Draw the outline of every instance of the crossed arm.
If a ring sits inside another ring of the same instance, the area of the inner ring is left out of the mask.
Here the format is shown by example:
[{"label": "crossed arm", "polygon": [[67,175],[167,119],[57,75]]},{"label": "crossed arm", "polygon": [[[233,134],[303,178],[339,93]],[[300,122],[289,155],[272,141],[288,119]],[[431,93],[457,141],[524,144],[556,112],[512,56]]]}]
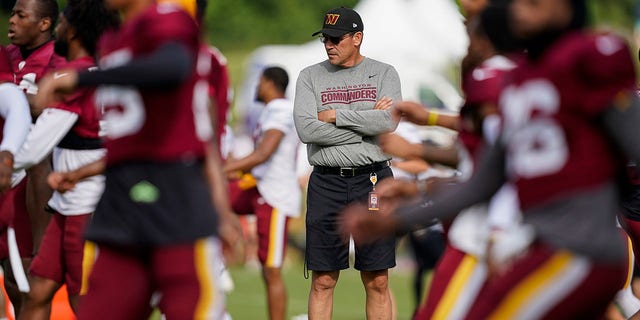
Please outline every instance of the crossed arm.
[{"label": "crossed arm", "polygon": [[384,96],[376,102],[372,110],[325,110],[318,112],[318,120],[323,122],[335,124],[339,128],[344,128],[352,130],[364,136],[375,136],[384,133],[393,131],[397,125],[397,121],[392,118],[391,111],[393,100]]},{"label": "crossed arm", "polygon": [[302,142],[307,144],[328,145],[339,145],[352,144],[361,142],[363,136],[375,136],[385,132],[393,131],[397,125],[397,120],[393,118],[391,111],[393,100],[384,96],[376,102],[372,110],[329,110],[317,111],[316,100],[309,75],[301,72],[297,82],[294,112],[294,122],[299,136]]},{"label": "crossed arm", "polygon": [[299,79],[298,77],[294,105],[294,122],[296,129],[301,141],[306,144],[327,145],[338,145],[353,144],[362,142],[362,136],[352,130],[339,128],[335,124],[319,120],[320,115],[326,120],[331,120],[331,113],[324,113],[321,115],[317,112],[316,101],[308,75],[301,73]]}]

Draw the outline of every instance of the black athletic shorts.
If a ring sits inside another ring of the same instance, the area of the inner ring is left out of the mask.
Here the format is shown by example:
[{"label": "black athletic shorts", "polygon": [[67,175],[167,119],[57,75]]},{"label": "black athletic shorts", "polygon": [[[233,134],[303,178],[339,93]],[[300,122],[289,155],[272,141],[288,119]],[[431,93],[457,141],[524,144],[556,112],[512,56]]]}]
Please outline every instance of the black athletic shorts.
[{"label": "black athletic shorts", "polygon": [[[339,219],[341,211],[346,205],[355,201],[367,202],[369,192],[372,190],[372,184],[368,173],[349,177],[342,177],[337,174],[325,174],[314,171],[311,175],[308,188],[307,201],[306,228],[306,265],[309,270],[322,271],[335,271],[349,268],[349,239],[339,234]],[[365,245],[355,244],[355,269],[363,271],[373,271],[391,268],[395,266],[395,251],[396,241],[394,236],[380,239],[370,244]],[[391,168],[387,167],[376,172],[379,181],[393,176]],[[373,210],[371,214],[379,214]]]},{"label": "black athletic shorts", "polygon": [[106,173],[105,190],[87,231],[87,239],[92,241],[117,245],[152,246],[186,243],[205,237],[217,235],[217,215],[213,207],[209,185],[205,181],[202,163],[198,162],[181,163],[129,163],[107,168]]}]

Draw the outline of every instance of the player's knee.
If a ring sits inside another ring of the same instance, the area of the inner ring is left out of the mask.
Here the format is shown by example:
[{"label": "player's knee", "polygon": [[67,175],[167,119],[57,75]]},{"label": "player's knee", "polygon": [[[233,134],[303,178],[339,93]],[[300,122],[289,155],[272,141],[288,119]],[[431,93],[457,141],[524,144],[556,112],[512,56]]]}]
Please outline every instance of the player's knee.
[{"label": "player's knee", "polygon": [[362,279],[365,289],[369,292],[376,292],[383,293],[387,292],[388,288],[388,275],[385,271],[384,273],[380,272],[368,273],[370,272],[363,272]]},{"label": "player's knee", "polygon": [[264,266],[262,272],[264,280],[268,284],[273,283],[277,283],[282,281],[281,272],[281,268],[265,267]]},{"label": "player's knee", "polygon": [[27,293],[25,297],[25,301],[28,306],[37,306],[46,305],[51,303],[53,299],[54,292],[50,292],[50,290],[46,290],[32,286],[31,290]]},{"label": "player's knee", "polygon": [[314,277],[312,283],[312,289],[316,291],[322,291],[333,290],[335,287],[337,283],[337,277],[330,273],[323,273],[325,274],[314,275]]}]

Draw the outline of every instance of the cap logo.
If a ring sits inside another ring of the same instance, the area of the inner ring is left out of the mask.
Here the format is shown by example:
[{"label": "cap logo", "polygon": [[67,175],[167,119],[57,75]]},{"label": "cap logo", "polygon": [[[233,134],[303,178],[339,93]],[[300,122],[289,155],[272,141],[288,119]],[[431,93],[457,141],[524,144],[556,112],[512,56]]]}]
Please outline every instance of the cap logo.
[{"label": "cap logo", "polygon": [[331,25],[335,25],[337,22],[340,16],[339,14],[326,14],[325,24]]}]

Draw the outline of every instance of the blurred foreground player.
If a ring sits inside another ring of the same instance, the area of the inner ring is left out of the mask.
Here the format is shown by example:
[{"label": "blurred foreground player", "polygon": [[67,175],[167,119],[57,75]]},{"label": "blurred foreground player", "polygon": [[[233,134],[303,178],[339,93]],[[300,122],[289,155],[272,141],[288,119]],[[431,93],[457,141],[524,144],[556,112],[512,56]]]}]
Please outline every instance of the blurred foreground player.
[{"label": "blurred foreground player", "polygon": [[[28,96],[36,95],[38,88],[37,84],[45,74],[65,62],[64,58],[54,53],[52,33],[58,17],[58,3],[54,0],[18,0],[13,7],[9,19],[8,37],[11,43],[7,49],[13,71],[13,80],[24,92]],[[46,183],[47,174],[51,171],[51,161],[48,157],[28,170],[28,177],[15,186],[15,205],[10,212],[2,211],[2,220],[8,219],[9,223],[15,231],[16,241],[23,264],[28,268],[32,258],[39,245],[50,217],[44,208],[53,193]],[[3,264],[5,272],[5,288],[18,314],[20,310],[21,295],[18,289],[6,254],[0,252],[0,259],[4,259]],[[1,236],[0,240],[1,246],[6,246],[7,236]]]},{"label": "blurred foreground player", "polygon": [[640,103],[634,92],[636,79],[628,47],[621,38],[608,34],[595,34],[586,30],[586,3],[582,0],[514,0],[511,5],[511,29],[529,51],[510,74],[510,83],[502,92],[499,105],[504,116],[502,134],[497,143],[486,151],[475,174],[467,183],[429,202],[428,206],[408,206],[389,216],[368,216],[355,207],[347,217],[346,228],[361,238],[387,231],[408,229],[436,218],[448,218],[472,204],[486,201],[506,182],[512,182],[516,188],[525,223],[536,233],[534,239],[520,254],[501,266],[500,270],[486,281],[466,316],[467,319],[599,319],[619,289],[623,286],[627,272],[625,240],[616,227],[615,218],[619,202],[619,191],[614,179],[622,161],[618,155],[621,150],[633,161],[640,159],[640,137],[636,134],[640,116]]},{"label": "blurred foreground player", "polygon": [[[216,282],[218,267],[214,262],[219,259],[218,218],[212,205],[210,189],[204,176],[205,158],[210,151],[204,143],[212,137],[206,97],[193,95],[200,76],[196,73],[196,61],[200,44],[197,24],[186,12],[172,4],[156,4],[150,0],[107,0],[107,6],[120,10],[124,24],[116,31],[105,34],[100,41],[99,51],[101,71],[79,73],[72,70],[62,70],[69,75],[56,78],[50,76],[42,82],[36,104],[43,105],[56,98],[56,93],[72,90],[76,87],[100,86],[96,93],[96,104],[104,105],[107,127],[106,160],[77,169],[81,171],[91,167],[95,173],[106,167],[106,184],[104,194],[88,229],[88,239],[98,244],[98,254],[89,282],[89,291],[80,303],[78,319],[139,319],[148,317],[150,296],[155,291],[161,292],[160,309],[170,319],[221,318],[224,312],[224,299]],[[120,285],[123,281],[129,284],[124,292]]]},{"label": "blurred foreground player", "polygon": [[[496,39],[497,34],[503,31],[506,25],[506,6],[490,5],[467,24],[470,41],[469,51],[465,60],[470,69],[463,77],[463,88],[466,100],[460,111],[460,119],[458,139],[460,181],[466,181],[474,172],[482,152],[495,141],[498,120],[497,111],[498,100],[504,81],[514,64],[500,53],[504,52],[500,41]],[[488,274],[487,260],[487,244],[491,231],[496,228],[495,223],[490,222],[492,216],[496,214],[491,205],[481,204],[464,210],[452,221],[443,221],[449,227],[447,248],[435,271],[431,287],[425,303],[419,312],[415,314],[415,319],[453,319],[460,318],[469,310]],[[507,208],[508,215],[506,226],[500,226],[505,232],[514,228],[518,208]],[[491,204],[498,203],[505,208],[505,198],[512,189],[504,187],[491,200]]]},{"label": "blurred foreground player", "polygon": [[[84,276],[83,271],[84,236],[85,228],[103,191],[105,178],[101,175],[96,175],[85,179],[77,184],[75,188],[65,193],[55,192],[47,204],[53,211],[52,218],[45,232],[44,239],[30,267],[30,288],[20,314],[20,318],[31,319],[49,319],[53,296],[62,285],[66,283],[71,307],[76,310]],[[48,106],[43,110],[32,110],[39,114],[35,125],[30,132],[26,143],[15,157],[15,168],[27,168],[38,163],[53,151],[53,169],[57,171],[69,171],[102,158],[105,152],[99,137],[100,125],[100,110],[94,106],[94,88],[87,87],[78,89],[63,98],[61,102]],[[56,31],[55,52],[70,61],[63,67],[83,71],[96,68],[95,61],[96,41],[105,29],[117,27],[119,19],[116,12],[107,10],[100,0],[72,0],[61,15]]]}]

